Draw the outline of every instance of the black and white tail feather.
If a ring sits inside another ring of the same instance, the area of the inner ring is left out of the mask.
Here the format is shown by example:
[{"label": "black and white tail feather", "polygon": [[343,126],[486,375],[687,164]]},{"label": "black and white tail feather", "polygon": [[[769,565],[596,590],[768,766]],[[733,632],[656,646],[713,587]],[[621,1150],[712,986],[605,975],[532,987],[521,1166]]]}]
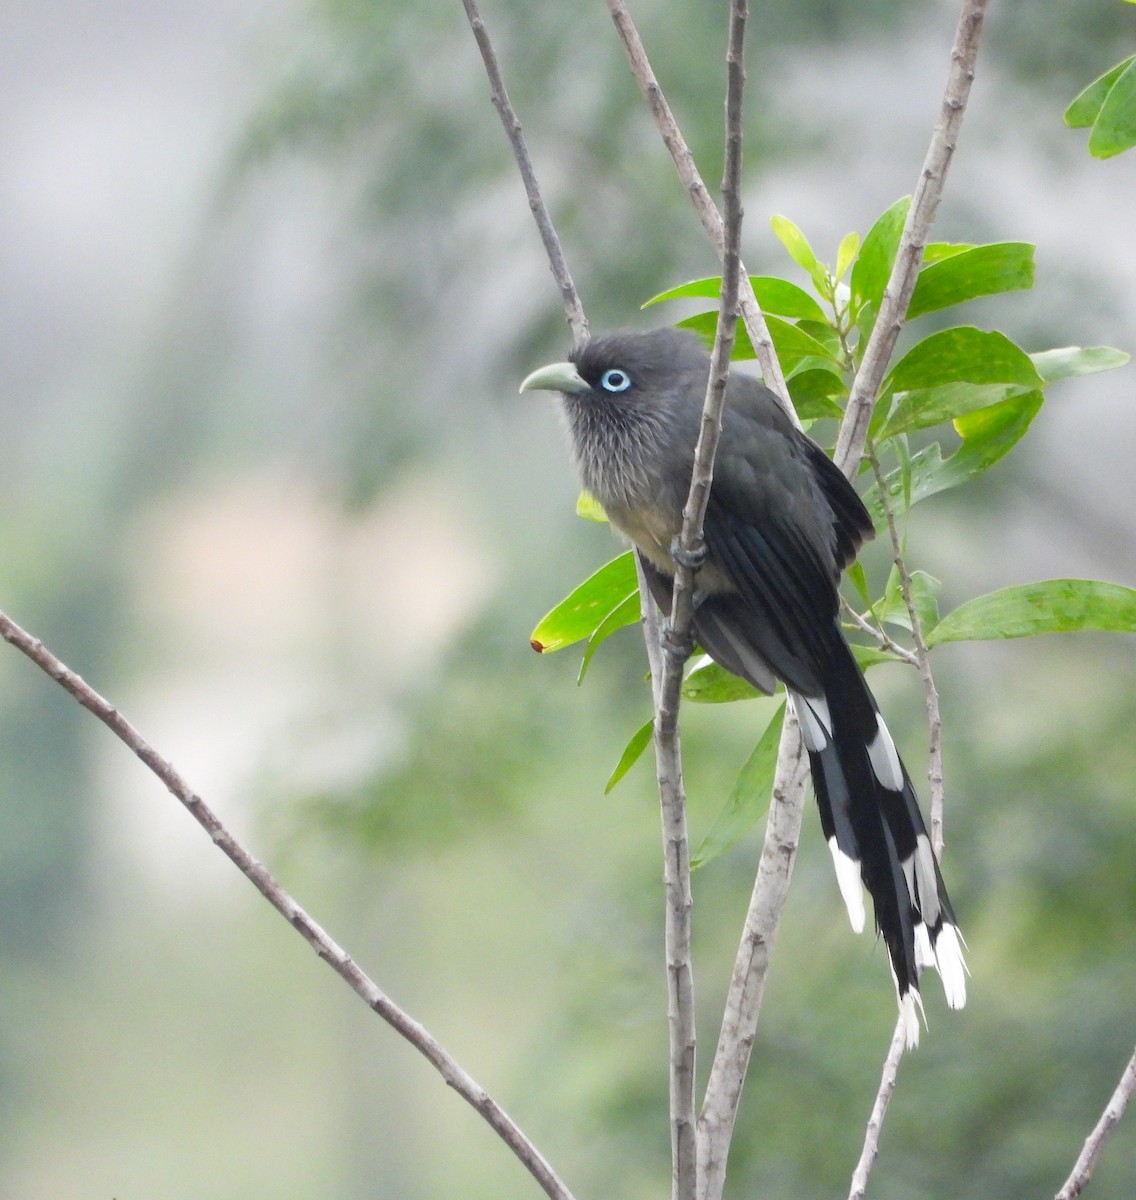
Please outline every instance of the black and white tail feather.
[{"label": "black and white tail feather", "polygon": [[923,968],[937,968],[949,1007],[957,1009],[966,1005],[966,969],[959,931],[910,780],[878,708],[847,646],[845,663],[834,663],[823,694],[808,696],[789,690],[809,757],[823,832],[833,857],[837,880],[854,931],[863,932],[866,918],[863,887],[873,896],[876,924],[886,944],[898,998],[906,1046],[918,1045],[923,1006],[918,981]]}]

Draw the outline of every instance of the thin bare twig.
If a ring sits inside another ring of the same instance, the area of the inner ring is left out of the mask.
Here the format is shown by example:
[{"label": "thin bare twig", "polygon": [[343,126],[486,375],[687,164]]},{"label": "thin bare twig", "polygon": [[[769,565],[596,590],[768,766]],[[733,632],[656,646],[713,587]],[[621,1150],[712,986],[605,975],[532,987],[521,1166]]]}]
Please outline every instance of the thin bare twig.
[{"label": "thin bare twig", "polygon": [[897,256],[852,387],[834,455],[837,465],[852,479],[859,464],[877,395],[904,321],[917,278],[930,228],[937,210],[966,109],[986,8],[986,0],[964,0],[951,53],[951,66],[937,122],[906,219]]},{"label": "thin bare twig", "polygon": [[557,235],[540,190],[534,167],[525,142],[521,123],[509,99],[494,48],[488,34],[476,0],[462,0],[491,85],[491,99],[498,112],[511,146],[526,192],[529,204],[542,238],[551,270],[561,293],[567,320],[577,346],[586,341],[588,336],[588,322],[570,273]]},{"label": "thin bare twig", "polygon": [[433,1065],[448,1085],[467,1101],[506,1143],[551,1200],[572,1200],[572,1195],[544,1157],[502,1108],[458,1063],[426,1029],[391,1000],[280,885],[268,870],[237,841],[214,813],[168,761],[161,757],[124,716],[34,637],[0,611],[0,636],[30,659],[127,745],[178,799],[222,851],[269,902],[366,1004],[412,1045]]},{"label": "thin bare twig", "polygon": [[942,724],[938,693],[931,668],[929,654],[922,630],[922,622],[914,601],[913,587],[892,507],[887,492],[886,478],[874,451],[868,455],[877,482],[881,505],[885,514],[895,563],[900,579],[900,588],[910,622],[915,659],[922,683],[929,730],[928,777],[931,794],[931,841],[936,857],[941,859],[943,848],[943,814],[944,798],[942,752]]},{"label": "thin bare twig", "polygon": [[881,1081],[868,1122],[865,1139],[860,1159],[853,1173],[848,1200],[863,1200],[869,1175],[877,1155],[880,1136],[888,1105],[895,1088],[899,1064],[905,1051],[906,1035],[903,1015],[897,1022],[882,1071]]},{"label": "thin bare twig", "polygon": [[[911,626],[914,653],[906,656],[918,668],[924,691],[924,700],[930,733],[928,775],[931,787],[932,843],[936,857],[941,857],[943,845],[943,784],[941,742],[941,719],[938,693],[934,682],[920,616],[915,605],[911,577],[907,567],[893,511],[888,498],[886,483],[878,458],[871,451],[869,460],[875,474],[893,550],[893,558],[900,577],[900,586]],[[861,1155],[852,1177],[848,1200],[863,1200],[868,1178],[877,1155],[882,1126],[906,1044],[902,1015],[897,1024],[883,1068],[880,1085],[866,1129]],[[880,630],[880,638],[891,642]]]},{"label": "thin bare twig", "polygon": [[1089,1179],[1105,1146],[1123,1115],[1130,1099],[1136,1091],[1136,1051],[1134,1051],[1112,1096],[1106,1106],[1099,1121],[1088,1137],[1069,1177],[1054,1200],[1072,1200],[1081,1194]]},{"label": "thin bare twig", "polygon": [[[623,0],[606,0],[609,11],[627,53],[633,75],[639,86],[685,187],[719,258],[724,261],[726,253],[726,224],[702,178],[667,100],[655,75],[638,32]],[[787,385],[763,315],[743,265],[739,273],[740,314],[753,347],[765,382],[774,392],[793,421],[800,424],[790,400]]]},{"label": "thin bare twig", "polygon": [[841,608],[849,620],[860,630],[873,638],[881,648],[894,655],[899,660],[911,666],[918,666],[918,658],[913,652],[898,644],[882,629],[863,618],[842,596],[841,601]]},{"label": "thin bare twig", "polygon": [[[963,0],[951,53],[951,63],[938,118],[908,212],[895,261],[850,394],[833,459],[850,479],[854,479],[864,452],[870,420],[884,375],[903,325],[922,261],[925,245],[941,197],[967,105],[983,26],[987,0]],[[943,843],[941,729],[938,699],[901,549],[878,463],[873,460],[913,630],[917,664],[922,680],[930,730],[929,777],[932,795],[931,806],[932,843],[936,856],[941,856]],[[862,1196],[876,1155],[883,1121],[902,1051],[898,1026],[883,1069],[880,1088],[866,1130],[862,1153],[853,1176],[851,1198]]]}]

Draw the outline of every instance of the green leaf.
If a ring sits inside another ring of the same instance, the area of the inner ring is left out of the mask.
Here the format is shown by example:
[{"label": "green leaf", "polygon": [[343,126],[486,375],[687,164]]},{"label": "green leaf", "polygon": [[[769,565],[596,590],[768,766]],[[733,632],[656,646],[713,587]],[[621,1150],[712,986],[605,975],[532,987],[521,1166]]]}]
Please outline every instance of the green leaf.
[{"label": "green leaf", "polygon": [[[954,383],[932,388],[918,389],[904,393],[897,402],[880,437],[886,437],[932,426],[999,403],[1012,397],[1036,390],[1011,384],[987,384]],[[1124,365],[1130,359],[1126,353],[1109,347],[1064,347],[1028,355],[1038,376],[1045,385],[1064,378],[1088,374]]]},{"label": "green leaf", "polygon": [[839,282],[855,259],[860,246],[859,233],[852,231],[845,235],[838,248],[835,282]]},{"label": "green leaf", "polygon": [[983,296],[1031,288],[1034,281],[1034,248],[1030,243],[1005,242],[964,248],[956,253],[925,264],[920,271],[907,313],[909,319]]},{"label": "green leaf", "polygon": [[1136,54],[1117,64],[1096,79],[1080,92],[1070,104],[1064,114],[1065,124],[1071,128],[1087,128],[1093,125],[1098,117],[1106,99],[1119,78],[1136,60]]},{"label": "green leaf", "polygon": [[832,361],[809,356],[799,361],[787,377],[787,382],[794,407],[802,420],[813,420],[823,418],[840,418],[843,413],[843,405],[834,397],[843,397],[847,394],[848,386]]},{"label": "green leaf", "polygon": [[538,652],[554,651],[593,635],[609,615],[619,608],[638,588],[633,552],[627,551],[598,570],[543,617],[532,633],[531,644]]},{"label": "green leaf", "polygon": [[968,601],[950,612],[927,636],[928,645],[953,641],[1003,639],[1050,633],[1083,631],[1136,632],[1136,589],[1112,583],[1079,579],[1055,579],[1006,588]]},{"label": "green leaf", "polygon": [[606,513],[598,501],[588,490],[584,489],[578,495],[576,505],[576,513],[580,518],[600,523],[607,523],[608,519]]},{"label": "green leaf", "polygon": [[[964,441],[957,451],[944,459],[938,442],[923,448],[912,456],[907,467],[902,466],[888,474],[885,481],[893,509],[899,512],[945,490],[959,486],[986,470],[1008,453],[1024,434],[1044,402],[1040,391],[1031,391],[958,418],[953,425]],[[863,499],[877,529],[884,529],[886,524],[877,486],[873,484],[864,495]],[[904,497],[909,491],[909,500],[905,502]]]},{"label": "green leaf", "polygon": [[850,646],[856,660],[862,671],[867,671],[870,667],[884,663],[894,663],[903,661],[891,652],[880,647],[851,641]]},{"label": "green leaf", "polygon": [[726,703],[757,698],[765,695],[744,680],[708,658],[704,661],[699,661],[686,675],[682,688],[682,694],[685,699],[699,703]]},{"label": "green leaf", "polygon": [[[854,306],[858,310],[869,305],[873,313],[877,311],[892,270],[910,203],[910,197],[902,197],[880,216],[864,239],[852,271],[850,283]],[[870,333],[871,321],[867,328],[861,328],[864,337]]]},{"label": "green leaf", "polygon": [[866,606],[870,606],[871,602],[866,575],[862,563],[857,559],[846,569],[845,576],[853,585],[862,603]]},{"label": "green leaf", "polygon": [[1088,141],[1088,151],[1095,157],[1103,159],[1114,156],[1136,145],[1136,59],[1133,59],[1119,76],[1109,91],[1091,130]]},{"label": "green leaf", "polygon": [[903,393],[898,399],[892,412],[877,440],[881,440],[953,420],[972,411],[995,405],[1013,396],[1022,394],[1023,388],[1007,384],[950,383],[935,387],[917,389]]},{"label": "green leaf", "polygon": [[1128,354],[1120,350],[1105,346],[1085,347],[1070,346],[1031,354],[1030,358],[1046,386],[1057,380],[1075,376],[1081,376],[1126,365],[1130,358]]},{"label": "green leaf", "polygon": [[709,830],[698,846],[691,859],[691,868],[698,868],[720,855],[755,828],[766,807],[772,789],[785,710],[785,705],[781,703],[754,750],[740,772],[728,798]]},{"label": "green leaf", "polygon": [[824,266],[820,263],[802,231],[789,219],[780,215],[773,215],[771,219],[771,225],[775,234],[785,247],[791,256],[808,274],[818,292],[822,295],[828,295],[829,281]]},{"label": "green leaf", "polygon": [[622,754],[605,787],[605,795],[609,794],[635,763],[650,743],[653,735],[653,719],[647,721],[630,739]]},{"label": "green leaf", "polygon": [[[774,316],[768,316],[767,325],[779,359],[785,372],[791,372],[806,358],[816,358],[832,363],[838,372],[839,367],[826,347],[794,324]],[[694,315],[678,323],[679,327],[692,330],[708,345],[712,344],[717,324],[717,312],[707,312]],[[739,320],[733,357],[735,361],[755,358],[754,351],[743,326]]]},{"label": "green leaf", "polygon": [[785,372],[792,372],[806,360],[821,360],[833,364],[834,370],[839,373],[840,367],[832,351],[825,345],[796,325],[776,317],[768,317],[767,323],[778,357]]},{"label": "green leaf", "polygon": [[[934,482],[934,492],[955,487],[986,471],[1008,453],[1024,435],[1043,404],[1043,394],[1037,390],[957,418],[954,422],[955,430],[963,440],[959,449],[944,462],[941,474]],[[931,493],[927,491],[920,499]]]},{"label": "green leaf", "polygon": [[997,331],[983,331],[967,325],[938,331],[918,343],[907,352],[891,372],[884,384],[897,392],[961,382],[978,384],[1007,383],[1036,389],[1043,381],[1028,355],[1005,335]]},{"label": "green leaf", "polygon": [[[762,311],[794,319],[824,320],[824,311],[814,298],[802,288],[792,282],[771,276],[751,276],[750,281]],[[665,301],[682,298],[701,298],[716,299],[720,293],[721,277],[709,277],[704,279],[695,280],[658,294],[643,304],[643,308]]]},{"label": "green leaf", "polygon": [[926,243],[924,250],[924,267],[975,248],[973,244],[965,243]]},{"label": "green leaf", "polygon": [[637,589],[607,615],[596,628],[590,637],[583,657],[577,679],[578,685],[582,684],[591,661],[599,646],[614,632],[638,621],[641,617],[641,603]]},{"label": "green leaf", "polygon": [[[940,581],[924,572],[917,570],[911,573],[911,591],[914,604],[922,628],[928,629],[936,625],[939,620],[937,595],[941,589]],[[902,593],[899,571],[893,566],[885,591],[882,603],[875,609],[878,619],[912,632],[912,625],[906,602]]]}]

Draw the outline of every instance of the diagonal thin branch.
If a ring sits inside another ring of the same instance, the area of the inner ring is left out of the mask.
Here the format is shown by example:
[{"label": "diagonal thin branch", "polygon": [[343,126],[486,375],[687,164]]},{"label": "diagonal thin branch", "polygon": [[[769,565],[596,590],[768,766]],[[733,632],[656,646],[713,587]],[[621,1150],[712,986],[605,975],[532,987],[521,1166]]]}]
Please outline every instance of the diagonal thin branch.
[{"label": "diagonal thin branch", "polygon": [[434,1066],[446,1083],[468,1102],[506,1143],[551,1200],[572,1200],[572,1195],[543,1156],[507,1113],[457,1062],[427,1029],[393,1002],[278,883],[265,866],[243,847],[169,762],[154,749],[122,714],[34,637],[0,611],[0,637],[18,649],[114,733],[154,773],[240,871],[365,1003],[413,1046]]},{"label": "diagonal thin branch", "polygon": [[[627,53],[632,72],[641,90],[675,166],[719,258],[725,260],[727,243],[726,224],[701,176],[668,102],[654,73],[638,32],[623,0],[607,0],[608,9]],[[764,380],[777,396],[795,424],[799,424],[767,325],[743,265],[739,271],[740,313],[758,360]]]},{"label": "diagonal thin branch", "polygon": [[923,257],[924,248],[939,204],[967,105],[986,8],[986,0],[964,0],[951,52],[951,65],[938,119],[908,212],[893,269],[882,298],[880,308],[854,380],[833,458],[849,478],[854,478],[866,443],[867,431],[880,386],[904,322]]},{"label": "diagonal thin branch", "polygon": [[918,660],[915,654],[896,642],[881,628],[868,621],[841,596],[841,608],[848,618],[858,629],[872,637],[882,649],[896,656],[897,660],[912,666],[918,666]]},{"label": "diagonal thin branch", "polygon": [[1113,1094],[1107,1104],[1097,1124],[1088,1137],[1069,1177],[1056,1196],[1056,1200],[1073,1200],[1081,1194],[1089,1179],[1105,1146],[1123,1115],[1130,1099],[1136,1091],[1136,1051],[1134,1051]]},{"label": "diagonal thin branch", "polygon": [[479,49],[491,87],[491,99],[498,112],[511,146],[526,192],[530,208],[539,229],[552,273],[560,290],[567,320],[572,332],[575,346],[582,345],[588,338],[588,322],[570,273],[557,235],[540,190],[534,167],[525,142],[521,123],[509,99],[495,51],[487,31],[476,0],[461,0]]},{"label": "diagonal thin branch", "polygon": [[943,824],[944,790],[942,754],[942,724],[939,696],[932,672],[929,653],[923,633],[922,621],[915,604],[912,581],[880,462],[872,450],[868,456],[877,481],[881,505],[884,511],[893,552],[893,560],[900,578],[900,589],[910,621],[915,661],[922,684],[929,731],[928,776],[931,794],[931,841],[936,858],[941,860],[943,849]]},{"label": "diagonal thin branch", "polygon": [[882,1126],[890,1100],[895,1088],[899,1065],[905,1051],[906,1035],[902,1014],[897,1022],[882,1071],[881,1081],[868,1122],[861,1156],[853,1173],[848,1200],[863,1200],[866,1190],[868,1177],[877,1155]]}]

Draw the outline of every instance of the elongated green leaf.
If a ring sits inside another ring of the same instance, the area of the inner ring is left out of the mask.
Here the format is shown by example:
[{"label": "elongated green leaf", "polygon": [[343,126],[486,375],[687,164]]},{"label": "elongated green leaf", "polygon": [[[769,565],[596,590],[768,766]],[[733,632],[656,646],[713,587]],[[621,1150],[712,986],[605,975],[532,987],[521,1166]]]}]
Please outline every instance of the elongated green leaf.
[{"label": "elongated green leaf", "polygon": [[[904,197],[896,202],[879,217],[864,239],[852,271],[850,281],[853,303],[857,310],[867,305],[876,312],[892,270],[910,203],[910,197]],[[870,328],[861,330],[865,336],[870,332]]]},{"label": "elongated green leaf", "polygon": [[1064,120],[1069,128],[1088,128],[1097,120],[1106,99],[1119,78],[1136,60],[1135,54],[1117,64],[1092,82],[1078,94],[1065,111]]},{"label": "elongated green leaf", "polygon": [[1028,355],[1005,335],[997,331],[985,331],[969,326],[959,326],[935,332],[911,348],[894,368],[885,383],[897,392],[934,387],[956,382],[980,384],[1003,383],[1016,384],[1029,388],[1040,387],[1042,380]]},{"label": "elongated green leaf", "polygon": [[837,261],[835,276],[836,282],[840,281],[855,259],[860,246],[859,233],[852,231],[844,236],[838,248]]},{"label": "elongated green leaf", "polygon": [[1007,242],[970,247],[922,267],[906,314],[910,319],[982,296],[1031,288],[1034,281],[1034,248],[1030,243]]},{"label": "elongated green leaf", "polygon": [[773,717],[741,771],[727,800],[707,834],[699,844],[691,859],[692,868],[700,867],[720,855],[753,830],[767,806],[772,789],[785,708],[783,703]]},{"label": "elongated green leaf", "polygon": [[[932,388],[915,389],[901,395],[879,437],[887,437],[935,425],[996,404],[1034,389],[1011,384],[987,384],[951,383]],[[1035,353],[1028,356],[1044,385],[1066,378],[1088,374],[1122,366],[1130,360],[1128,354],[1110,347],[1081,347],[1071,346]]]},{"label": "elongated green leaf", "polygon": [[[792,323],[770,315],[767,319],[767,326],[784,371],[790,372],[806,358],[817,358],[833,363],[834,369],[839,371],[839,365],[834,360],[828,348]],[[708,345],[712,345],[717,323],[717,312],[709,312],[696,315],[679,322],[679,327],[692,330]],[[752,346],[741,322],[739,321],[733,358],[738,361],[755,358]]]},{"label": "elongated green leaf", "polygon": [[[1040,391],[1031,391],[958,418],[953,424],[963,441],[958,450],[944,459],[937,442],[923,448],[911,457],[905,485],[905,470],[902,466],[888,474],[886,482],[893,509],[899,512],[940,492],[960,485],[993,466],[1022,438],[1044,402]],[[877,485],[872,485],[863,497],[876,528],[881,531],[886,525]]]},{"label": "elongated green leaf", "polygon": [[816,256],[803,232],[789,219],[780,215],[773,215],[771,219],[771,225],[775,234],[786,248],[790,255],[809,275],[819,294],[826,295],[828,286],[827,272]]},{"label": "elongated green leaf", "polygon": [[764,695],[748,683],[711,660],[707,660],[696,664],[688,673],[683,682],[682,694],[685,699],[700,703],[726,703],[757,698]]},{"label": "elongated green leaf", "polygon": [[531,644],[538,652],[554,651],[591,636],[610,614],[619,608],[638,589],[633,553],[628,551],[611,561],[587,579],[540,621],[532,633]]},{"label": "elongated green leaf", "polygon": [[641,756],[646,748],[651,742],[653,734],[653,719],[648,721],[633,734],[605,786],[605,795],[609,794]]},{"label": "elongated green leaf", "polygon": [[979,409],[989,407],[1028,390],[1017,385],[1001,384],[948,383],[937,387],[915,389],[901,394],[877,440],[880,440],[940,424]]},{"label": "elongated green leaf", "polygon": [[[764,312],[794,319],[824,320],[824,311],[810,294],[794,283],[777,277],[767,276],[751,276],[750,280],[760,307]],[[720,277],[708,277],[687,283],[660,293],[644,303],[643,308],[669,300],[683,298],[717,298],[720,292]]]},{"label": "elongated green leaf", "polygon": [[1109,91],[1093,124],[1088,141],[1089,152],[1094,156],[1102,159],[1112,157],[1136,145],[1136,60],[1130,60],[1128,65],[1118,77]]},{"label": "elongated green leaf", "polygon": [[631,594],[602,620],[589,638],[587,646],[581,662],[577,683],[582,684],[592,659],[599,647],[614,632],[638,621],[641,616],[641,605],[638,589]]},{"label": "elongated green leaf", "polygon": [[1006,588],[971,600],[951,611],[927,636],[928,645],[952,641],[1003,639],[1050,633],[1085,631],[1136,632],[1136,589],[1108,582],[1079,579],[1054,579]]},{"label": "elongated green leaf", "polygon": [[1107,346],[1084,347],[1070,346],[1034,353],[1030,357],[1043,381],[1047,385],[1057,380],[1075,376],[1081,376],[1125,365],[1131,357],[1126,352]]},{"label": "elongated green leaf", "polygon": [[891,652],[880,647],[851,641],[850,645],[854,656],[862,671],[867,671],[870,667],[884,663],[894,663],[903,661]]}]

